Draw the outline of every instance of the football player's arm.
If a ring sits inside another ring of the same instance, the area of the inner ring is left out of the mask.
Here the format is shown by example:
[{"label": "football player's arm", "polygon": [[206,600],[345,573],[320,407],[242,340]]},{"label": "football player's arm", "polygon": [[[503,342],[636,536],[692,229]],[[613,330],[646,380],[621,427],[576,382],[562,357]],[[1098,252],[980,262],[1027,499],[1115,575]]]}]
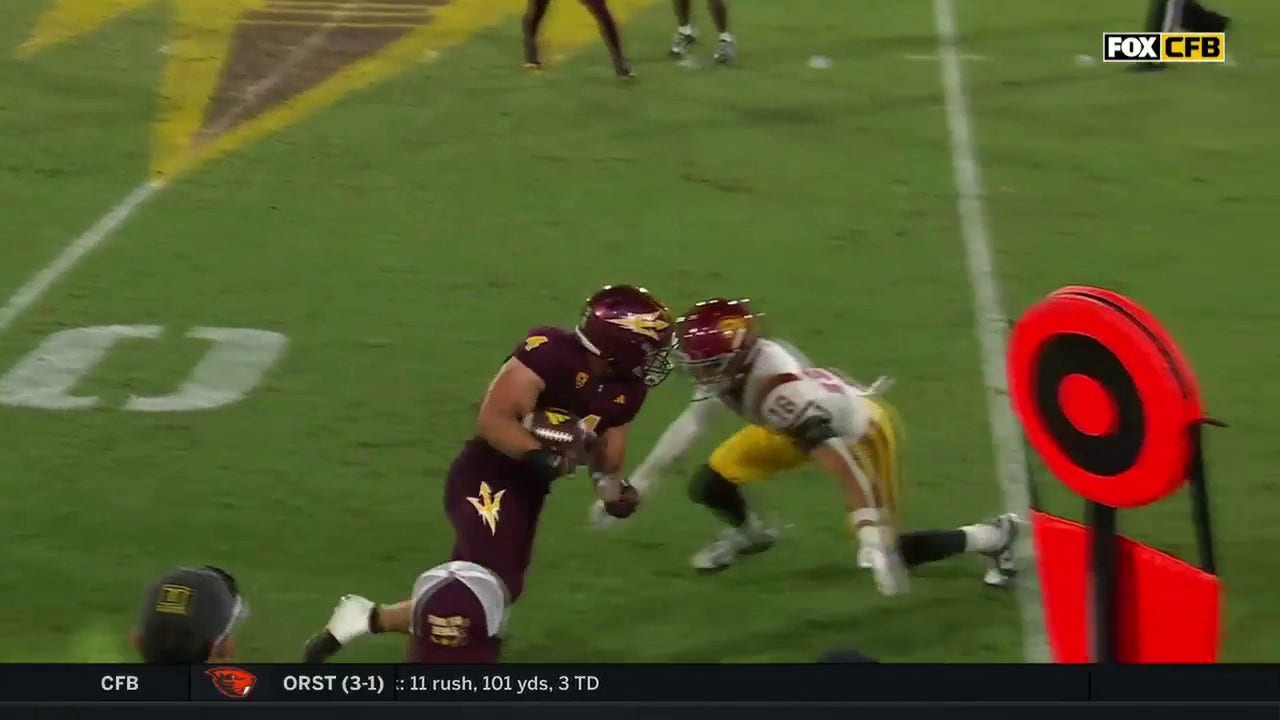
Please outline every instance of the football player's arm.
[{"label": "football player's arm", "polygon": [[592,454],[589,460],[589,467],[598,497],[602,500],[610,501],[615,500],[621,491],[622,482],[621,475],[625,460],[628,425],[611,427],[596,442],[592,449]]},{"label": "football player's arm", "polygon": [[550,464],[555,460],[550,456],[533,457],[534,453],[543,452],[542,445],[522,424],[523,418],[534,410],[538,398],[545,386],[543,379],[519,359],[511,358],[506,361],[492,381],[479,410],[475,427],[476,434],[497,450],[513,458],[548,463],[547,472],[551,472]]},{"label": "football player's arm", "polygon": [[710,424],[717,402],[712,396],[702,397],[695,396],[694,400],[664,431],[652,449],[632,473],[631,479],[634,485],[642,492],[647,491],[666,470],[681,458],[706,431]]}]

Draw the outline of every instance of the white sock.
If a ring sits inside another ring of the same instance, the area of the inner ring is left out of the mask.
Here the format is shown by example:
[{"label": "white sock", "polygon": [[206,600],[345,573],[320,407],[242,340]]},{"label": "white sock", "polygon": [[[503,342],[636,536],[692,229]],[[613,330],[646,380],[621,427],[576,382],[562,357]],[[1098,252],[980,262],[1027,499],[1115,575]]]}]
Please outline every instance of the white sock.
[{"label": "white sock", "polygon": [[678,27],[678,33],[682,35],[694,35],[695,33],[694,29],[692,25],[683,25]]},{"label": "white sock", "polygon": [[727,32],[719,33],[719,40],[724,41],[732,42],[734,38],[731,33]]},{"label": "white sock", "polygon": [[1005,539],[1004,534],[997,527],[986,524],[975,524],[960,528],[966,539],[965,552],[993,552],[1001,546]]}]

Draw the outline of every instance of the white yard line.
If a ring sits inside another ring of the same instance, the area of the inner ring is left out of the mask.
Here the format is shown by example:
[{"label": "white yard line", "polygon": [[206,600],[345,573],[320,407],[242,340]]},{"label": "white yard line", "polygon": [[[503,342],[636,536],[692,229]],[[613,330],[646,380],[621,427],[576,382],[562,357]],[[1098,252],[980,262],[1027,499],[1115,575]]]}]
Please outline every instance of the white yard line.
[{"label": "white yard line", "polygon": [[[1005,355],[1008,327],[992,253],[991,235],[983,195],[983,185],[965,90],[953,0],[933,0],[934,17],[951,150],[958,211],[974,305],[975,333],[979,342],[997,477],[1006,509],[1029,521],[1029,502],[1027,460],[1021,433],[1008,399]],[[1038,578],[1034,563],[1034,551],[1029,532],[1025,532],[1017,550],[1022,567],[1017,585],[1025,661],[1044,662],[1049,661]]]},{"label": "white yard line", "polygon": [[[939,61],[939,55],[935,54],[904,54],[903,58],[910,61]],[[959,59],[967,61],[987,61],[991,59],[989,56],[973,54],[960,54]]]},{"label": "white yard line", "polygon": [[[165,187],[164,180],[151,180],[138,186],[83,233],[66,246],[56,258],[16,291],[0,308],[0,335],[8,330],[23,313],[44,297],[59,280],[78,265],[89,253],[109,239],[138,209]],[[263,92],[278,83],[284,76],[316,50],[342,17],[350,13],[353,3],[347,0],[341,3],[336,16],[303,39],[271,73],[248,91],[249,95],[230,113],[233,119],[244,110],[257,94]]]},{"label": "white yard line", "polygon": [[23,313],[43,298],[59,280],[78,265],[87,255],[112,236],[135,212],[164,187],[162,181],[150,181],[138,186],[109,211],[63,249],[57,257],[12,294],[0,308],[0,333],[7,331]]}]

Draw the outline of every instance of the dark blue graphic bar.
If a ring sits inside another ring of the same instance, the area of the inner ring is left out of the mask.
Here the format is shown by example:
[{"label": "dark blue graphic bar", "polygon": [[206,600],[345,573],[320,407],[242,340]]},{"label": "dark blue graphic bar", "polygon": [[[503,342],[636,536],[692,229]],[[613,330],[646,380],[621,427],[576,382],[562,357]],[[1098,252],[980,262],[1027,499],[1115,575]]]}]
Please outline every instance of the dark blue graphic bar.
[{"label": "dark blue graphic bar", "polygon": [[481,666],[379,665],[246,665],[235,666],[49,665],[5,665],[0,673],[0,702],[262,702],[403,701],[426,702],[742,702],[834,703],[839,702],[1158,702],[1179,701],[1280,703],[1280,665],[1143,666],[1031,665],[904,665],[882,664],[758,665],[506,665]]}]

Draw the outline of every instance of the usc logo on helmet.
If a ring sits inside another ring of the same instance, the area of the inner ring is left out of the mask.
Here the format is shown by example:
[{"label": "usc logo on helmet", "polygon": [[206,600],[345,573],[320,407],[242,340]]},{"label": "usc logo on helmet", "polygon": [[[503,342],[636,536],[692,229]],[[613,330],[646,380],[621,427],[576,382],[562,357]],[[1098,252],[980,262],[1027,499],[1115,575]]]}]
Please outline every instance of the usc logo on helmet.
[{"label": "usc logo on helmet", "polygon": [[726,317],[719,320],[717,324],[717,330],[726,334],[735,333],[746,330],[747,326],[746,319],[742,317]]}]

